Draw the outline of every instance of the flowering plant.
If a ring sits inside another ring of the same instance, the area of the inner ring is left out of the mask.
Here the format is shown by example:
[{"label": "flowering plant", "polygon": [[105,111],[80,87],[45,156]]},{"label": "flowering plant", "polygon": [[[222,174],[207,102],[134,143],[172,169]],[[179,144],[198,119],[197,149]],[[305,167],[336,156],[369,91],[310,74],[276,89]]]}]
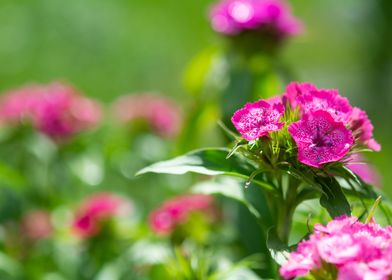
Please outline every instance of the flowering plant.
[{"label": "flowering plant", "polygon": [[193,172],[209,175],[229,175],[247,179],[246,185],[260,186],[264,191],[272,220],[272,230],[268,230],[270,235],[275,234],[280,241],[288,245],[292,220],[296,207],[305,200],[319,198],[321,206],[327,210],[331,217],[351,214],[351,206],[348,199],[351,196],[374,198],[377,194],[367,184],[347,167],[352,157],[369,150],[379,151],[381,147],[373,138],[373,127],[365,112],[358,108],[352,107],[347,99],[342,97],[336,89],[320,89],[309,83],[290,83],[283,95],[247,104],[233,114],[231,121],[241,137],[225,128],[224,129],[235,139],[231,149],[219,148],[198,150],[172,160],[155,164],[140,171],[139,174],[149,172],[179,174]]}]

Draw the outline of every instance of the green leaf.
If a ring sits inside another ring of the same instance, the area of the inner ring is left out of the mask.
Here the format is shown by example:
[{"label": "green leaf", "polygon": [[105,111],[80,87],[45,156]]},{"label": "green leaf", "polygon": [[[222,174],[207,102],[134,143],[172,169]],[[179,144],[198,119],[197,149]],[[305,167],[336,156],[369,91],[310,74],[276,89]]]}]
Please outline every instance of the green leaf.
[{"label": "green leaf", "polygon": [[319,177],[316,179],[320,184],[324,192],[320,199],[321,206],[325,208],[328,212],[332,218],[334,218],[342,215],[346,215],[351,216],[351,208],[343,192],[341,187],[335,178],[331,177]]},{"label": "green leaf", "polygon": [[196,193],[206,194],[211,195],[221,195],[230,198],[239,202],[246,206],[249,210],[257,219],[262,219],[260,214],[253,205],[246,200],[244,192],[245,188],[239,184],[239,183],[228,178],[223,179],[214,181],[206,181],[198,183],[192,187],[192,191]]},{"label": "green leaf", "polygon": [[284,242],[280,240],[276,233],[275,228],[271,228],[268,232],[267,241],[267,248],[269,249],[271,256],[275,261],[277,263],[280,265],[284,264],[288,258],[289,254],[289,248]]},{"label": "green leaf", "polygon": [[[206,149],[197,150],[175,158],[170,160],[159,162],[149,166],[139,171],[136,175],[139,175],[147,173],[154,173],[177,174],[175,175],[184,174],[190,172],[206,175],[225,175],[248,179],[254,171],[259,168],[256,164],[245,157],[237,153],[226,159],[227,155],[231,150],[224,148],[208,148]],[[257,176],[251,181],[267,190],[273,190],[273,187],[260,179],[260,176]]]}]

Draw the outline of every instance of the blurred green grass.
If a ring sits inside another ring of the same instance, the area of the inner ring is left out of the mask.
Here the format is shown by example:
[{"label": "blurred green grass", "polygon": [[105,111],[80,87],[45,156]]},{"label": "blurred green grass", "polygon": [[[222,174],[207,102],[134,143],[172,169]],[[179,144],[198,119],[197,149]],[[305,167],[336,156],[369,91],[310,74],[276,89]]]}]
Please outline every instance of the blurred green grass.
[{"label": "blurred green grass", "polygon": [[[55,79],[65,79],[87,94],[108,103],[121,94],[138,91],[158,91],[184,102],[187,98],[181,84],[182,72],[192,57],[208,46],[219,43],[219,39],[210,29],[207,18],[207,8],[212,1],[150,0],[138,1],[119,0],[115,1],[77,0],[62,1],[58,0],[1,0],[0,7],[0,91],[31,82],[48,82]],[[303,19],[305,26],[305,34],[292,40],[284,50],[282,56],[297,74],[299,79],[313,82],[320,86],[339,88],[342,94],[349,97],[352,103],[367,110],[375,126],[375,134],[383,146],[383,152],[370,156],[381,170],[385,190],[392,196],[392,172],[389,172],[392,153],[391,134],[392,103],[391,92],[391,35],[391,5],[389,0],[368,1],[364,0],[327,1],[317,0],[295,1],[291,2],[297,15]]]}]

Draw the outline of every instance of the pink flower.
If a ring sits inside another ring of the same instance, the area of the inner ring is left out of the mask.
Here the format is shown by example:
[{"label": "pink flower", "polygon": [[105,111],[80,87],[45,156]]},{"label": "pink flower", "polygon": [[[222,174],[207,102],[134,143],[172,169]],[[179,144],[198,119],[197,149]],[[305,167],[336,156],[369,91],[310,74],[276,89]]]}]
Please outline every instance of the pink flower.
[{"label": "pink flower", "polygon": [[75,219],[73,223],[73,229],[75,233],[79,236],[83,238],[91,237],[97,235],[100,231],[100,226],[103,221],[108,219],[112,217],[128,213],[131,209],[131,205],[123,199],[123,198],[111,193],[97,193],[85,200],[78,210]]},{"label": "pink flower", "polygon": [[362,180],[368,184],[376,186],[380,187],[379,186],[381,185],[381,181],[380,176],[375,168],[371,165],[365,162],[365,160],[361,154],[357,153],[355,153],[350,156],[347,160],[346,167],[348,168],[361,178]]},{"label": "pink flower", "polygon": [[283,99],[294,109],[299,105],[298,102],[298,98],[310,93],[310,92],[317,91],[317,89],[313,84],[309,83],[306,83],[290,82],[286,88],[286,92],[284,94]]},{"label": "pink flower", "polygon": [[208,217],[213,218],[214,214],[213,197],[207,195],[197,194],[187,195],[179,196],[165,202],[158,208],[152,212],[149,219],[150,223],[150,226],[155,233],[164,235],[169,234],[177,227],[175,226],[185,223],[188,219],[190,214],[194,212],[200,212],[204,213]]},{"label": "pink flower", "polygon": [[325,226],[320,224],[316,224],[314,227],[314,231],[317,233],[328,234],[335,234],[340,232],[351,228],[354,224],[358,222],[358,219],[355,217],[340,216],[342,217],[338,217],[331,221]]},{"label": "pink flower", "polygon": [[317,249],[319,254],[322,259],[329,263],[335,264],[339,265],[356,259],[361,253],[361,245],[357,243],[353,240],[349,234],[338,234],[334,235],[326,236],[320,240],[317,244]]},{"label": "pink flower", "polygon": [[328,112],[322,111],[310,112],[303,115],[301,120],[291,124],[288,128],[288,130],[296,143],[298,148],[298,160],[307,165],[319,168],[326,163],[338,161],[344,157],[350,149],[354,142],[351,131],[346,128],[341,122],[336,122]]},{"label": "pink flower", "polygon": [[121,96],[113,105],[113,111],[116,118],[122,122],[127,123],[139,120],[143,120],[147,122],[158,135],[170,138],[174,137],[178,134],[181,127],[181,116],[179,107],[172,101],[165,97],[155,94],[151,94],[145,93],[147,94]]},{"label": "pink flower", "polygon": [[303,276],[309,273],[312,269],[320,266],[319,257],[313,241],[307,240],[309,241],[304,241],[299,244],[296,252],[291,253],[288,261],[285,265],[280,268],[280,275],[286,279],[290,279],[298,276]]},{"label": "pink flower", "polygon": [[53,232],[53,228],[50,219],[50,215],[47,211],[41,210],[36,210],[28,213],[23,217],[22,222],[22,228],[23,234],[32,240],[38,240],[46,238],[50,236]]},{"label": "pink flower", "polygon": [[276,35],[280,38],[283,38],[294,35],[300,32],[302,27],[300,22],[292,15],[290,8],[285,1],[281,0],[223,0],[211,8],[210,14],[210,18],[213,29],[218,32],[227,35],[236,35],[242,32],[249,30],[265,31]]},{"label": "pink flower", "polygon": [[271,132],[279,130],[283,127],[284,123],[280,122],[280,120],[284,113],[284,106],[280,103],[272,104],[264,100],[260,100],[254,103],[247,103],[245,107],[235,112],[231,120],[237,130],[241,133],[242,137],[249,141],[254,140],[263,136],[267,136],[269,132]]},{"label": "pink flower", "polygon": [[101,117],[101,112],[100,107],[97,103],[78,94],[72,87],[57,82],[45,86],[41,85],[35,85],[26,87],[12,91],[3,96],[0,101],[0,118],[2,123],[17,124],[25,120],[29,122],[43,133],[53,138],[62,138],[71,136],[77,133],[95,126],[99,121]]},{"label": "pink flower", "polygon": [[336,279],[341,280],[388,280],[388,276],[384,275],[381,273],[377,271],[370,269],[366,263],[358,262],[352,262],[343,266],[339,271],[338,278]]},{"label": "pink flower", "polygon": [[331,89],[320,89],[316,90],[311,90],[302,95],[298,96],[297,100],[302,112],[306,112],[313,111],[322,110],[330,113],[333,118],[337,121],[340,121],[346,124],[348,121],[352,112],[352,108],[349,103],[348,99],[340,96],[337,90]]},{"label": "pink flower", "polygon": [[361,143],[367,146],[371,149],[375,151],[381,151],[381,146],[373,137],[373,126],[366,113],[366,112],[358,108],[353,108],[352,112],[350,116],[350,127],[356,137]]},{"label": "pink flower", "polygon": [[[319,225],[315,225],[315,231],[307,240],[300,243],[297,250],[291,253],[287,263],[282,266],[280,270],[281,275],[286,279],[290,279],[299,276],[304,276],[314,270],[318,273],[322,270],[323,275],[334,275],[334,271],[330,271],[331,264],[338,273],[338,279],[343,280],[359,279],[364,280],[382,279],[388,280],[392,275],[392,231],[390,226],[384,228],[377,224],[373,221],[367,224],[363,224],[354,217],[341,216],[332,221],[325,226]],[[306,250],[302,249],[305,245]]]},{"label": "pink flower", "polygon": [[289,105],[294,109],[298,106],[300,107],[302,113],[313,111],[321,110],[329,112],[336,121],[341,121],[347,123],[353,110],[347,98],[341,97],[336,89],[319,89],[314,85],[310,83],[305,83],[291,82],[287,87],[284,95],[284,99],[287,100]]}]

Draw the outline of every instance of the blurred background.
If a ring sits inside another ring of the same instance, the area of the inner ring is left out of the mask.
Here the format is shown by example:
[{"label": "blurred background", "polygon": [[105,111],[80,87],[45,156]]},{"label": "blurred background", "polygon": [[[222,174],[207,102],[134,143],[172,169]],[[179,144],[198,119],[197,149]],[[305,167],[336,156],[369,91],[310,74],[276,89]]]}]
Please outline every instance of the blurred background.
[{"label": "blurred background", "polygon": [[[212,32],[207,19],[207,9],[212,2],[207,0],[189,1],[166,0],[126,1],[70,1],[65,2],[54,0],[3,0],[0,4],[0,91],[31,82],[45,83],[55,79],[66,79],[87,95],[109,102],[120,95],[132,92],[158,91],[185,102],[187,98],[181,83],[183,71],[193,56],[211,44],[219,44],[219,38]],[[375,126],[375,134],[383,146],[383,152],[371,155],[382,173],[386,192],[392,183],[392,174],[389,170],[389,159],[392,154],[391,134],[392,102],[392,65],[391,4],[389,0],[305,1],[293,0],[292,4],[295,14],[303,20],[306,28],[304,34],[291,40],[283,50],[283,56],[287,64],[294,69],[299,80],[312,82],[321,87],[337,88],[357,106],[367,110]]]},{"label": "blurred background", "polygon": [[[0,5],[0,92],[31,83],[47,84],[55,80],[65,81],[73,85],[85,95],[102,102],[107,107],[118,97],[131,93],[156,92],[172,98],[185,110],[193,97],[184,88],[184,72],[193,58],[205,49],[222,44],[222,38],[213,32],[208,21],[208,8],[213,1],[201,0],[194,1],[172,0],[117,1],[75,0],[1,0]],[[292,0],[291,4],[295,15],[304,22],[305,29],[303,34],[290,39],[281,51],[281,60],[291,69],[296,80],[312,82],[319,87],[337,88],[343,96],[347,96],[352,104],[366,110],[375,127],[375,138],[382,144],[382,152],[369,154],[369,159],[378,169],[382,179],[383,191],[392,197],[392,175],[390,171],[392,151],[392,2],[388,0],[328,0]],[[159,183],[167,188],[154,188],[157,177],[152,176],[145,179],[135,179],[133,173],[148,163],[167,158],[176,150],[175,144],[167,140],[163,144],[151,136],[136,137],[134,145],[141,148],[127,150],[126,136],[114,133],[107,127],[97,132],[97,136],[86,137],[79,146],[70,148],[67,153],[73,155],[70,169],[79,175],[81,182],[68,181],[79,185],[87,183],[89,189],[81,191],[75,187],[67,192],[79,199],[96,187],[96,190],[115,191],[126,194],[125,187],[134,188],[131,192],[133,202],[139,210],[140,220],[146,219],[146,212],[165,198],[184,190],[192,178],[185,176],[180,178],[164,177]],[[0,180],[15,182],[15,174],[5,167],[10,158],[5,156],[13,153],[11,149],[0,158]],[[55,209],[56,217],[62,217],[65,212],[38,199],[38,205]],[[105,166],[108,158],[120,164]],[[79,147],[85,155],[81,158],[77,157]],[[133,157],[139,158],[140,162],[126,160]],[[144,234],[143,229],[133,234],[137,236]],[[208,145],[215,145],[218,141],[213,140]],[[83,170],[91,175],[86,177]]]}]

